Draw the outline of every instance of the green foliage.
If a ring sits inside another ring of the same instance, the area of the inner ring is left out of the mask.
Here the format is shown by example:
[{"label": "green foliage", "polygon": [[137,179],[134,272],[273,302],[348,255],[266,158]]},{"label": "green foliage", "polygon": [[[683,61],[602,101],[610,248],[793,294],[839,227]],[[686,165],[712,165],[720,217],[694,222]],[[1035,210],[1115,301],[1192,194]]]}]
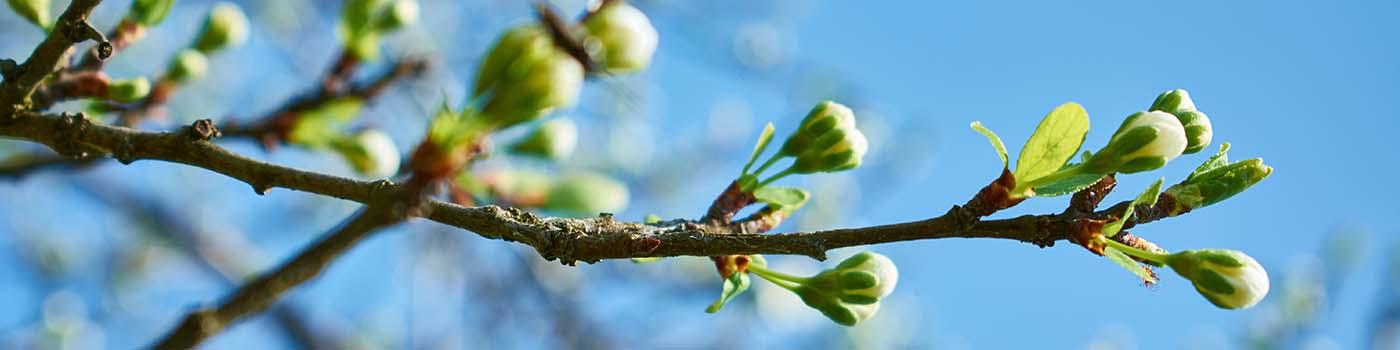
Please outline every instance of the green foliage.
[{"label": "green foliage", "polygon": [[176,0],[133,0],[128,12],[126,18],[136,23],[146,26],[154,26],[160,23],[165,19]]},{"label": "green foliage", "polygon": [[7,0],[8,4],[15,13],[29,22],[48,32],[52,25],[50,10],[50,0]]},{"label": "green foliage", "polygon": [[233,46],[241,45],[247,39],[248,31],[248,21],[242,10],[235,4],[225,2],[215,5],[206,18],[200,31],[191,47],[203,53],[208,54]]},{"label": "green foliage", "polygon": [[809,195],[807,191],[798,188],[770,186],[766,186],[754,191],[753,194],[757,201],[765,203],[779,211],[786,213],[790,213],[795,211],[804,205],[808,199]]},{"label": "green foliage", "polygon": [[1018,182],[1031,182],[1056,172],[1078,153],[1089,129],[1088,115],[1082,106],[1076,103],[1066,103],[1057,107],[1044,117],[1035,131],[1022,148],[1014,174]]},{"label": "green foliage", "polygon": [[736,272],[731,274],[724,280],[720,298],[706,308],[706,313],[715,313],[719,311],[730,301],[735,297],[748,290],[750,286],[751,282],[749,275],[745,273]]},{"label": "green foliage", "polygon": [[1131,272],[1146,283],[1156,283],[1158,278],[1146,267],[1134,260],[1122,251],[1112,247],[1104,247],[1104,256],[1121,267]]},{"label": "green foliage", "polygon": [[771,142],[774,135],[775,126],[769,121],[761,132],[749,159],[741,171],[741,175],[747,175],[752,166],[766,149]]}]

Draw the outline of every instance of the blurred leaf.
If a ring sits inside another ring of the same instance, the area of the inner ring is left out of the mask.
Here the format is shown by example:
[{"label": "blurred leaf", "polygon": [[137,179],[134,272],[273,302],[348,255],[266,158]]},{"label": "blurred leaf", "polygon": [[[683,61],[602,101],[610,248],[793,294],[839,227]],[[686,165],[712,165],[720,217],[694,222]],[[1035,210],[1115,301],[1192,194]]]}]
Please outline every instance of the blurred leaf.
[{"label": "blurred leaf", "polygon": [[798,188],[786,187],[766,186],[756,190],[753,194],[757,201],[762,202],[777,207],[780,211],[791,212],[796,210],[805,204],[809,196],[808,192]]}]

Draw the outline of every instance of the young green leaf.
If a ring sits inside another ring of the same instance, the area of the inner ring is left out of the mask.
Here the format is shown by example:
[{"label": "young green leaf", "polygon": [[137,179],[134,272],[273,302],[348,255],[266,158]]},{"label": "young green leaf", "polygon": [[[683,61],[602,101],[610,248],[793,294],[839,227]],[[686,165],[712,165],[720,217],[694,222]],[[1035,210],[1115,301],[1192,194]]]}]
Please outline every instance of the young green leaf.
[{"label": "young green leaf", "polygon": [[1129,204],[1124,213],[1119,220],[1114,221],[1107,224],[1103,227],[1101,234],[1107,237],[1113,237],[1117,235],[1127,220],[1131,219],[1137,206],[1141,204],[1151,205],[1155,205],[1161,187],[1164,179],[1160,178],[1150,186]]},{"label": "young green leaf", "polygon": [[798,188],[786,187],[766,186],[754,191],[753,194],[756,200],[778,208],[780,210],[786,212],[792,212],[804,205],[809,196],[807,191]]},{"label": "young green leaf", "polygon": [[970,127],[976,131],[984,135],[989,141],[997,152],[1003,163],[1004,168],[1009,166],[1009,160],[1005,146],[1001,138],[992,131],[981,124],[980,121],[975,121],[971,123]]},{"label": "young green leaf", "polygon": [[1188,182],[1193,178],[1201,174],[1216,168],[1229,164],[1227,153],[1230,147],[1230,143],[1222,143],[1218,152],[1195,169],[1187,178],[1184,182]]},{"label": "young green leaf", "polygon": [[631,258],[630,261],[635,264],[639,264],[655,262],[664,259],[661,257],[639,257],[635,258]]},{"label": "young green leaf", "polygon": [[741,175],[747,174],[752,166],[770,143],[774,135],[774,126],[771,122],[766,125],[761,133],[750,158],[741,171]]},{"label": "young green leaf", "polygon": [[1043,186],[1037,187],[1033,189],[1035,197],[1053,197],[1071,194],[1087,188],[1102,179],[1105,175],[1101,174],[1086,173],[1072,176],[1063,179]]},{"label": "young green leaf", "polygon": [[1064,166],[1068,160],[1077,154],[1089,130],[1089,121],[1087,113],[1081,105],[1072,102],[1060,105],[1049,113],[1040,123],[1036,130],[1022,148],[1014,174],[1018,183],[1032,181],[1055,172]]},{"label": "young green leaf", "polygon": [[1145,267],[1140,264],[1121,251],[1112,247],[1104,247],[1104,254],[1108,259],[1123,268],[1135,274],[1146,283],[1156,283],[1157,279],[1153,273]]},{"label": "young green leaf", "polygon": [[716,313],[731,300],[748,289],[750,285],[750,278],[748,273],[740,272],[736,272],[727,277],[724,281],[720,298],[710,305],[706,310],[707,313]]}]

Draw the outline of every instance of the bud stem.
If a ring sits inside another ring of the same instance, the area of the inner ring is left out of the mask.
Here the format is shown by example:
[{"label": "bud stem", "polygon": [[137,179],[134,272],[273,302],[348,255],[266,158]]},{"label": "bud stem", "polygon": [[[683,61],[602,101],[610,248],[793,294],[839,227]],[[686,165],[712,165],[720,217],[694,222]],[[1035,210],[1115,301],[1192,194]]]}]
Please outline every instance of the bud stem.
[{"label": "bud stem", "polygon": [[1169,254],[1151,252],[1128,245],[1116,241],[1105,236],[1099,235],[1098,239],[1103,243],[1130,255],[1139,258],[1160,264],[1165,264],[1168,258]]},{"label": "bud stem", "polygon": [[759,182],[757,186],[753,189],[756,190],[763,187],[784,177],[793,174],[791,168],[782,171],[776,174],[769,178]]},{"label": "bud stem", "polygon": [[748,271],[768,281],[786,289],[794,291],[803,284],[808,282],[809,278],[798,277],[767,269],[764,267],[756,265],[749,265],[747,268]]},{"label": "bud stem", "polygon": [[[782,158],[781,153],[776,153],[767,160],[756,170],[752,174],[756,175],[760,174],[767,169],[773,165]],[[742,174],[747,174],[747,168],[745,168]]]}]

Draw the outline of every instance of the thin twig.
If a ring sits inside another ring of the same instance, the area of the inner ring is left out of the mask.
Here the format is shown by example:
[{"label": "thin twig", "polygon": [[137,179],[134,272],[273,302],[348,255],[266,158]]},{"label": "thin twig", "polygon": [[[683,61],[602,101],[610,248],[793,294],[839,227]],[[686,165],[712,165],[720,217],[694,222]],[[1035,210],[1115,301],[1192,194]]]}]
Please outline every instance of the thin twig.
[{"label": "thin twig", "polygon": [[110,46],[102,36],[100,32],[96,32],[87,22],[88,15],[100,2],[100,0],[73,0],[58,19],[49,35],[34,50],[27,60],[12,72],[5,72],[4,82],[0,86],[0,118],[5,118],[24,108],[29,104],[28,100],[43,79],[56,70],[63,61],[72,46],[77,43],[90,39],[97,39],[101,46],[106,47],[105,52],[110,54]]}]

